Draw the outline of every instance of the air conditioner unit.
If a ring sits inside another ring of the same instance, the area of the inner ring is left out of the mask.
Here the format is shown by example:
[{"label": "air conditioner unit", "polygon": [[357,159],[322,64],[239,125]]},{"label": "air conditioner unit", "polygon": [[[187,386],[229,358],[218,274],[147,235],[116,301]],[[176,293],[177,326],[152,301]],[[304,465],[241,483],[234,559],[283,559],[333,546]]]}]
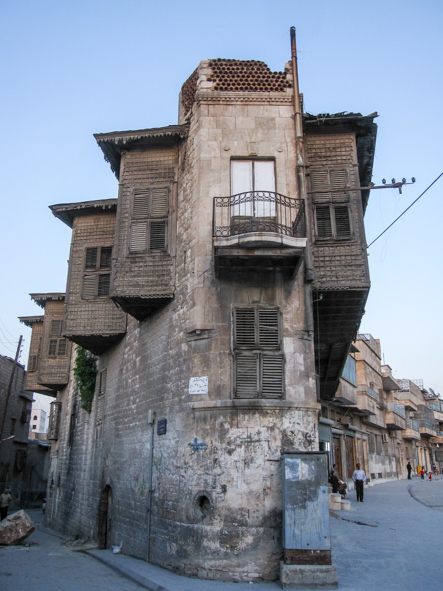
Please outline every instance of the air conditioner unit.
[{"label": "air conditioner unit", "polygon": [[388,433],[384,433],[383,432],[382,437],[383,442],[389,442],[390,439]]}]

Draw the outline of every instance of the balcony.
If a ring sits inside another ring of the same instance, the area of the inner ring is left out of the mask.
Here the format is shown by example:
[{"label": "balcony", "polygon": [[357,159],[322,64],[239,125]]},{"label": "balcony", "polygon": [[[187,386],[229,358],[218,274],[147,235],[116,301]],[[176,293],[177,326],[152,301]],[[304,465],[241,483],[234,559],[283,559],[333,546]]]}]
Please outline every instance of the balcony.
[{"label": "balcony", "polygon": [[377,415],[377,408],[378,394],[373,390],[367,386],[360,385],[357,389],[357,408],[352,412],[363,417],[367,417],[373,415]]},{"label": "balcony", "polygon": [[437,433],[434,421],[432,420],[420,418],[418,421],[419,425],[419,429],[421,436],[427,438],[434,437],[438,434]]},{"label": "balcony", "polygon": [[418,421],[406,418],[405,423],[405,430],[402,431],[402,435],[403,439],[410,440],[416,440],[416,441],[420,440],[420,432],[419,425]]},{"label": "balcony", "polygon": [[406,427],[406,416],[404,406],[393,403],[388,403],[387,408],[385,415],[385,420],[387,428],[393,430],[404,430]]},{"label": "balcony", "polygon": [[235,271],[283,271],[291,277],[295,276],[302,260],[306,243],[306,231],[304,205],[303,200],[293,199],[280,194],[268,191],[250,191],[227,197],[215,197],[213,204],[213,238],[215,269],[216,275],[229,274]]}]

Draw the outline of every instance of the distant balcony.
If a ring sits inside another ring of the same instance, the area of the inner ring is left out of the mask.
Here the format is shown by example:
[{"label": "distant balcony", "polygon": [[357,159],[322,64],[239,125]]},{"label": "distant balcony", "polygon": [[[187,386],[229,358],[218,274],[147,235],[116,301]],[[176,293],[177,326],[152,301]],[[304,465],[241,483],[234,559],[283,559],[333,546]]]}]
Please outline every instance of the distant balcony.
[{"label": "distant balcony", "polygon": [[420,440],[420,430],[418,421],[406,418],[405,423],[405,429],[402,433],[403,439],[410,440]]},{"label": "distant balcony", "polygon": [[419,429],[421,436],[426,437],[435,437],[437,434],[437,432],[435,424],[433,420],[429,419],[420,418],[418,421],[419,425]]},{"label": "distant balcony", "polygon": [[404,406],[393,403],[388,403],[387,408],[385,415],[385,420],[387,428],[393,430],[404,430],[406,427],[406,416]]},{"label": "distant balcony", "polygon": [[215,197],[213,204],[213,242],[216,274],[225,271],[230,272],[234,270],[267,271],[271,270],[285,271],[294,277],[301,262],[306,244],[306,231],[304,201],[268,191],[251,191],[227,197]]}]

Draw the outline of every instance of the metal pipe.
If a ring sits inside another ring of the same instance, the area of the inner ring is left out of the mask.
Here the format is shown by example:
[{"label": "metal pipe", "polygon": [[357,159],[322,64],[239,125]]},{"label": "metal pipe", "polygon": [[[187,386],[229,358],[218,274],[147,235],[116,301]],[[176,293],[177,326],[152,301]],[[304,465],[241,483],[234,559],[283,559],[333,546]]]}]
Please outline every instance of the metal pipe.
[{"label": "metal pipe", "polygon": [[305,282],[310,283],[315,279],[311,246],[311,221],[310,210],[306,199],[307,195],[305,187],[303,138],[302,118],[298,77],[295,26],[290,28],[291,47],[292,71],[293,77],[293,95],[295,120],[296,150],[296,172],[299,198],[305,200],[305,210],[307,241],[305,252]]}]

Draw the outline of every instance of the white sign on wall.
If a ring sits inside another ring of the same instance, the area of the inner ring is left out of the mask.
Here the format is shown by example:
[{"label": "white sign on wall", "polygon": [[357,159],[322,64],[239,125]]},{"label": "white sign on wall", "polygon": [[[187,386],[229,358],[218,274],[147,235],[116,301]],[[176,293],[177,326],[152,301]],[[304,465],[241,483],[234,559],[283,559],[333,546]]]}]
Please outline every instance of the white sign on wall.
[{"label": "white sign on wall", "polygon": [[202,377],[191,377],[189,380],[189,394],[208,394],[208,376],[204,376]]}]

